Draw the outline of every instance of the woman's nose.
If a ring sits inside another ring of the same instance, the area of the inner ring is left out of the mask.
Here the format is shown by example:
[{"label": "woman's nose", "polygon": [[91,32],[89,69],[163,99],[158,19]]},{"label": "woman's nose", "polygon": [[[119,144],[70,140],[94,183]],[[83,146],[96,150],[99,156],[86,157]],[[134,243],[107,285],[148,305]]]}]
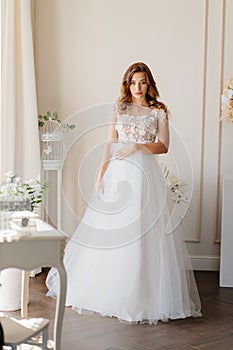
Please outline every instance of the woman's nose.
[{"label": "woman's nose", "polygon": [[141,85],[142,84],[138,83],[136,85],[136,90],[139,91],[141,90]]}]

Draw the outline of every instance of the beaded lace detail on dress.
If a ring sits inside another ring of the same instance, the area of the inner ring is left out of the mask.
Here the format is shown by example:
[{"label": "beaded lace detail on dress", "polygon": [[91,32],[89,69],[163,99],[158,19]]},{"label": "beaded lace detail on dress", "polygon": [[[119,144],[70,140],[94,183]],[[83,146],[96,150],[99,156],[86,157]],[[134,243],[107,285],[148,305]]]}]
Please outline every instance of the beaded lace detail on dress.
[{"label": "beaded lace detail on dress", "polygon": [[139,107],[135,105],[130,104],[123,109],[119,110],[119,108],[116,110],[117,114],[116,129],[118,133],[118,140],[121,141],[126,142],[147,143],[151,143],[155,142],[158,130],[158,120],[165,122],[166,118],[166,112],[162,109],[151,109],[147,107]]}]

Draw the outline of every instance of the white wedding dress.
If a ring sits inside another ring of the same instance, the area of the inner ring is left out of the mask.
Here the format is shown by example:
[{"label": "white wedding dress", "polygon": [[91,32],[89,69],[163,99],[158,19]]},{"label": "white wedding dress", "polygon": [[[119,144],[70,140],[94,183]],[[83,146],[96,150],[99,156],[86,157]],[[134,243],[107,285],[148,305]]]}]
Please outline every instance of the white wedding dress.
[{"label": "white wedding dress", "polygon": [[[180,228],[172,230],[169,224],[169,212],[166,202],[166,188],[163,175],[156,156],[139,152],[134,153],[122,160],[115,159],[115,151],[124,144],[129,142],[146,143],[155,142],[160,123],[165,123],[165,112],[161,109],[139,108],[135,106],[126,104],[123,108],[116,105],[116,127],[118,134],[118,142],[112,143],[112,157],[104,177],[104,194],[98,195],[94,192],[82,221],[71,238],[65,249],[64,262],[68,278],[66,305],[81,313],[88,311],[99,313],[104,316],[115,316],[121,321],[132,323],[156,323],[160,320],[164,321],[192,316],[200,316],[201,305],[192,269]],[[56,269],[52,268],[47,277],[46,283],[49,290],[47,295],[56,297],[58,285]]]}]

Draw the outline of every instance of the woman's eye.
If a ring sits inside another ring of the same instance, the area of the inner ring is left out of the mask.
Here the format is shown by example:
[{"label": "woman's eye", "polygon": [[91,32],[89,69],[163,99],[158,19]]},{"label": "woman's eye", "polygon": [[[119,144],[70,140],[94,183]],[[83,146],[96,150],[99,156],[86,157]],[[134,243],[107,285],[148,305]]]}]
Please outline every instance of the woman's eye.
[{"label": "woman's eye", "polygon": [[130,84],[133,85],[136,83],[133,81],[132,80]]}]

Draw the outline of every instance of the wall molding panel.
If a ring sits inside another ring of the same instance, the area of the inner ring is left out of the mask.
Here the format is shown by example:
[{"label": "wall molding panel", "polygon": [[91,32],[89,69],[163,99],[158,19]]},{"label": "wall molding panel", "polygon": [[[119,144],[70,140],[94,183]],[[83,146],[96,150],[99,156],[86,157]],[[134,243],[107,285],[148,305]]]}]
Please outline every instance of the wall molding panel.
[{"label": "wall molding panel", "polygon": [[192,256],[191,254],[191,259],[192,265],[194,270],[205,271],[219,271],[220,259],[220,257],[218,256],[199,255]]},{"label": "wall molding panel", "polygon": [[200,210],[202,217],[202,224],[200,230],[200,236],[202,241],[207,239],[207,234],[212,243],[216,242],[216,238],[219,231],[218,228],[217,219],[220,207],[219,204],[219,193],[218,186],[220,174],[219,173],[219,144],[221,143],[219,118],[220,114],[220,98],[222,83],[222,69],[223,62],[222,57],[223,48],[224,8],[224,1],[214,0],[210,1],[206,0],[206,7],[208,10],[208,37],[206,41],[207,48],[206,69],[205,95],[204,118],[203,124],[204,126],[202,144],[203,148],[202,159],[202,175],[201,179],[202,185],[202,202]]}]

